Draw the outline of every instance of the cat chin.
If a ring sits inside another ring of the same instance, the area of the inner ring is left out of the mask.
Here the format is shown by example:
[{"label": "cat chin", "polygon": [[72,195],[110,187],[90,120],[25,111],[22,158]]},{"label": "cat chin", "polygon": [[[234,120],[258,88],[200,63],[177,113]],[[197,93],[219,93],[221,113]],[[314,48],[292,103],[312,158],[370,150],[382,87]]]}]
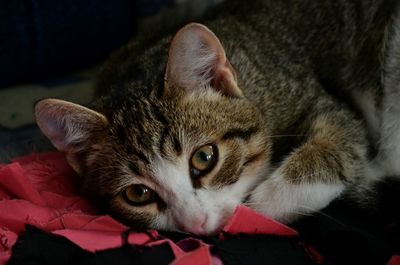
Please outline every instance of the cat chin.
[{"label": "cat chin", "polygon": [[211,236],[218,235],[222,230],[225,226],[230,217],[231,216],[227,216],[225,219],[224,217],[222,222],[221,220],[218,222],[212,221],[207,217],[206,221],[202,225],[196,226],[191,225],[187,226],[183,224],[165,225],[157,225],[152,227],[152,225],[150,228],[163,231],[176,232],[186,234],[190,234],[198,236]]},{"label": "cat chin", "polygon": [[234,211],[234,207],[229,213],[222,213],[222,216],[214,216],[215,219],[213,220],[210,218],[208,218],[206,223],[205,224],[204,229],[206,234],[205,235],[209,236],[216,235],[221,232],[224,227],[225,227],[229,220],[232,216]]}]

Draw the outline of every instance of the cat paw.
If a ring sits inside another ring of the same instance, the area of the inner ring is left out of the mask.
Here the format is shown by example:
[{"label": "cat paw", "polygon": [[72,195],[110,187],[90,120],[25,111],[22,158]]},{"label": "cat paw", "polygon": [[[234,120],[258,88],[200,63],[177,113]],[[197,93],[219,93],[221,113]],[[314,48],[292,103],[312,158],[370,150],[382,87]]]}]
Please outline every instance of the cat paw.
[{"label": "cat paw", "polygon": [[278,169],[266,180],[258,185],[250,195],[249,199],[245,204],[251,208],[276,220],[283,223],[289,223],[294,221],[303,216],[307,216],[322,209],[326,206],[334,199],[338,197],[344,188],[344,184],[329,184],[320,182],[312,183],[293,183],[289,182],[287,177],[283,174],[284,170]]}]

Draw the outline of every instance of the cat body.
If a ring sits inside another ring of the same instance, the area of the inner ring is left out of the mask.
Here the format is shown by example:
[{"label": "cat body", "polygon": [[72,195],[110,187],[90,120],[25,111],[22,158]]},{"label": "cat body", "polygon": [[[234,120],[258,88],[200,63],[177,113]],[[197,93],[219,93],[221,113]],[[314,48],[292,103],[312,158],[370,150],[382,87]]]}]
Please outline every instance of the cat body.
[{"label": "cat body", "polygon": [[97,84],[98,98],[92,109],[55,99],[44,99],[35,106],[38,125],[58,149],[65,152],[71,165],[82,177],[82,191],[95,202],[103,205],[113,215],[130,226],[182,231],[203,235],[217,233],[226,222],[238,204],[243,203],[280,221],[287,222],[321,209],[338,196],[346,196],[359,202],[367,202],[372,185],[384,176],[400,174],[400,168],[396,160],[400,152],[400,125],[398,99],[400,21],[398,4],[392,0],[369,1],[274,1],[230,1],[215,10],[215,16],[202,24],[192,23],[181,28],[172,39],[170,35],[156,41],[150,38],[128,44],[113,55],[100,74]]}]

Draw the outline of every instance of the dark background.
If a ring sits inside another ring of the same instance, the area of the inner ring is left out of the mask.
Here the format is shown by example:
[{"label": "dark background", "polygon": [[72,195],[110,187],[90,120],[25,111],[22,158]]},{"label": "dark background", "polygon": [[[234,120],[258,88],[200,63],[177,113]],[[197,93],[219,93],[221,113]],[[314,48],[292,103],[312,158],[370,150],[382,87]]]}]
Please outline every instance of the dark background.
[{"label": "dark background", "polygon": [[172,0],[71,0],[67,1],[39,0],[26,1],[22,0],[0,0],[0,88],[23,82],[38,81],[61,75],[67,72],[87,67],[102,60],[113,50],[134,37],[137,27],[137,22],[140,17],[148,16],[154,14],[159,10],[172,4]]},{"label": "dark background", "polygon": [[153,23],[152,29],[147,29],[149,23],[142,23],[148,18],[156,16],[166,9],[173,9],[177,7],[174,0],[77,0],[59,1],[49,0],[0,0],[0,162],[8,162],[14,157],[30,153],[51,150],[51,146],[34,124],[33,113],[33,103],[41,98],[52,97],[64,99],[81,104],[89,103],[91,94],[91,81],[95,78],[96,70],[106,60],[110,53],[137,36],[139,31],[153,30],[162,31],[161,27],[167,23]]}]

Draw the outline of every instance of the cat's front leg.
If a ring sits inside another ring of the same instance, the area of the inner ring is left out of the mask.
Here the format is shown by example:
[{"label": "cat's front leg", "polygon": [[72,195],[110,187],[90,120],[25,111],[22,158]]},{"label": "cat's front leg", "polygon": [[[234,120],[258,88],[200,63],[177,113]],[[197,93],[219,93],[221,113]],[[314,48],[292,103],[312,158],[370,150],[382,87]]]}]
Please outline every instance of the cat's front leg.
[{"label": "cat's front leg", "polygon": [[326,206],[345,191],[347,187],[354,185],[362,178],[366,163],[366,141],[362,125],[355,120],[349,119],[344,115],[322,115],[314,120],[307,139],[303,144],[286,157],[277,169],[264,181],[257,186],[252,192],[247,203],[248,206],[279,221],[287,223],[300,217],[320,210]]},{"label": "cat's front leg", "polygon": [[311,214],[327,206],[330,202],[341,194],[345,188],[345,185],[339,181],[335,183],[328,183],[321,181],[317,181],[312,183],[308,182],[299,182],[291,180],[291,176],[287,175],[285,165],[277,170],[266,180],[259,185],[252,193],[247,205],[257,211],[284,223],[288,223],[293,221],[302,216]]}]

